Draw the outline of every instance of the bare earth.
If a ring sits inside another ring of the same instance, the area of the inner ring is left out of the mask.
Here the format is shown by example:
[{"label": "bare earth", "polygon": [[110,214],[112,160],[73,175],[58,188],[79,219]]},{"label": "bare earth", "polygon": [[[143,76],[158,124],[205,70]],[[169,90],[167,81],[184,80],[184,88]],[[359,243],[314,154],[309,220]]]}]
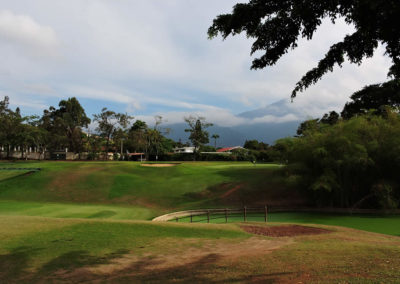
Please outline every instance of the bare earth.
[{"label": "bare earth", "polygon": [[294,236],[309,235],[324,234],[332,232],[326,229],[303,226],[295,225],[284,225],[282,226],[263,227],[257,226],[241,226],[242,229],[249,233],[273,237],[281,237]]},{"label": "bare earth", "polygon": [[168,164],[163,163],[161,164],[141,164],[141,166],[148,167],[171,167],[179,165],[178,163],[174,163]]}]

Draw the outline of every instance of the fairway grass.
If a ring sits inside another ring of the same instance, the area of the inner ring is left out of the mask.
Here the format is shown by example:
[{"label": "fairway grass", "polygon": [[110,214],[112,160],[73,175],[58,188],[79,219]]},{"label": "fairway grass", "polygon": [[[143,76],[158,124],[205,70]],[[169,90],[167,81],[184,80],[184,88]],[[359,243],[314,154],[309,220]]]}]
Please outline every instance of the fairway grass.
[{"label": "fairway grass", "polygon": [[[145,282],[247,282],[251,281],[267,283],[275,282],[280,283],[316,282],[333,283],[349,282],[354,283],[395,283],[400,276],[400,239],[396,237],[365,232],[337,227],[322,226],[332,232],[328,234],[296,237],[273,238],[251,235],[243,231],[235,224],[220,225],[214,224],[181,224],[109,220],[67,219],[15,216],[0,216],[0,280],[7,283],[112,282],[120,283]],[[252,223],[252,225],[264,226],[266,224]]]},{"label": "fairway grass", "polygon": [[[310,283],[397,283],[400,278],[400,241],[399,216],[350,216],[323,214],[293,213],[272,213],[268,215],[269,223],[249,222],[253,226],[272,226],[284,223],[299,223],[328,229],[330,233],[320,235],[276,238],[252,235],[242,230],[242,217],[230,218],[233,223],[225,224],[180,223],[168,222],[163,223],[145,221],[162,214],[186,209],[239,207],[245,204],[259,206],[275,204],[296,206],[304,203],[301,192],[291,187],[279,172],[280,166],[271,164],[255,165],[250,163],[196,162],[183,163],[172,167],[141,167],[140,163],[118,162],[21,162],[15,163],[0,163],[0,167],[39,167],[43,170],[30,174],[0,172],[0,283],[108,283],[169,282],[208,283],[213,282]],[[248,215],[248,221],[263,221],[263,217],[253,218]],[[366,230],[362,231],[353,229],[325,225],[338,225]],[[367,230],[386,234],[372,233]]]},{"label": "fairway grass", "polygon": [[0,163],[0,167],[40,167],[41,171],[8,179],[0,180],[0,200],[48,203],[54,203],[110,205],[134,206],[151,210],[155,215],[181,209],[199,208],[221,206],[237,206],[244,203],[264,202],[268,200],[280,198],[279,202],[289,202],[281,196],[288,195],[294,196],[293,200],[297,202],[301,194],[295,190],[285,185],[282,176],[275,173],[281,166],[272,164],[264,164],[256,165],[246,162],[231,163],[213,162],[195,162],[183,163],[173,167],[141,167],[140,163],[132,162],[49,162],[39,162]]},{"label": "fairway grass", "polygon": [[[400,236],[400,215],[365,215],[357,214],[351,215],[320,213],[309,213],[295,212],[283,213],[268,213],[268,222],[307,224],[316,224],[340,226],[372,232],[397,236]],[[222,224],[226,222],[224,214],[219,215],[215,214],[210,216],[210,223],[218,224]],[[246,220],[252,222],[265,222],[264,216],[248,214]],[[234,215],[232,216],[228,216],[228,223],[244,222],[243,215]],[[193,216],[191,220],[195,223],[207,223],[207,218],[204,214],[200,216]],[[190,217],[179,218],[179,222],[188,223],[190,222]],[[176,222],[175,220],[171,220],[171,222]]]},{"label": "fairway grass", "polygon": [[22,176],[28,173],[28,171],[16,170],[0,170],[0,182],[8,179],[15,178],[19,176]]},{"label": "fairway grass", "polygon": [[105,219],[128,220],[146,220],[154,217],[154,212],[147,208],[135,206],[123,206],[101,205],[54,203],[49,203],[14,201],[0,201],[0,215],[19,216],[37,216],[59,218],[86,218]]}]

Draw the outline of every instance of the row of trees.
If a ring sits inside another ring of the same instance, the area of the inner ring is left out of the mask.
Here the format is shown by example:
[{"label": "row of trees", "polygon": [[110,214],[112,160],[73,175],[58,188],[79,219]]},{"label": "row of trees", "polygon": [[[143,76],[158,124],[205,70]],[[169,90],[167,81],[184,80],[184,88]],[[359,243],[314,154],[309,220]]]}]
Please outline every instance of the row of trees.
[{"label": "row of trees", "polygon": [[[124,156],[126,152],[139,152],[144,153],[147,159],[158,159],[159,156],[172,151],[174,147],[186,146],[165,137],[169,129],[162,127],[163,120],[162,116],[155,116],[154,127],[149,127],[144,121],[138,120],[134,121],[133,117],[125,113],[118,113],[103,107],[100,113],[93,116],[96,127],[92,134],[87,128],[92,121],[86,114],[84,109],[75,97],[60,101],[58,108],[54,107],[44,110],[43,116],[23,116],[19,108],[12,110],[9,106],[9,98],[5,97],[0,103],[0,145],[8,158],[16,148],[21,154],[22,159],[25,153],[30,150],[40,153],[43,159],[45,152],[64,151],[80,154],[87,153],[89,159],[108,158],[106,153],[113,152],[119,156]],[[205,144],[209,143],[208,132],[204,129],[212,124],[205,122],[204,118],[191,116],[185,119],[189,127],[185,130],[190,133],[189,139],[198,151]]]},{"label": "row of trees", "polygon": [[353,208],[362,207],[377,207],[389,209],[398,208],[400,197],[400,179],[398,173],[400,169],[400,119],[398,102],[400,102],[400,84],[398,79],[384,84],[369,86],[351,96],[352,101],[346,104],[340,115],[334,111],[324,115],[323,118],[305,121],[299,127],[297,137],[278,140],[274,147],[281,149],[280,158],[288,163],[285,171],[291,181],[306,189],[316,204],[322,206],[333,206]]}]

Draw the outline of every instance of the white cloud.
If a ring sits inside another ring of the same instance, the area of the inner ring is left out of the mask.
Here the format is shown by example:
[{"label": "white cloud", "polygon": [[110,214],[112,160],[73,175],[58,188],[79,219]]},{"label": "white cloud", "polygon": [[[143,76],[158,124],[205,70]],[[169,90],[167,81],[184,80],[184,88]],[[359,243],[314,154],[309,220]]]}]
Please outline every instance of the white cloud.
[{"label": "white cloud", "polygon": [[[354,29],[339,20],[335,26],[326,21],[320,28],[312,41],[301,40],[298,48],[283,57],[275,66],[257,71],[249,71],[252,59],[249,55],[251,40],[241,35],[222,41],[220,37],[211,41],[207,39],[207,29],[216,15],[229,12],[237,0],[171,0],[167,1],[147,0],[130,0],[110,1],[106,0],[68,1],[40,0],[2,0],[2,7],[8,10],[0,10],[0,51],[4,57],[0,69],[0,84],[12,96],[23,98],[26,103],[35,103],[35,97],[31,94],[41,95],[44,101],[76,96],[90,100],[91,108],[100,109],[108,104],[120,107],[119,112],[127,111],[136,116],[140,115],[153,121],[153,114],[161,113],[168,117],[169,122],[182,122],[184,114],[197,113],[206,116],[210,121],[224,125],[255,123],[233,115],[249,109],[261,107],[282,99],[289,100],[292,89],[304,73],[315,66],[333,43],[340,40]],[[384,81],[390,63],[380,46],[376,56],[359,66],[347,64],[341,69],[337,68],[305,92],[299,94],[292,105],[296,110],[295,117],[299,113],[316,117],[330,110],[340,110],[351,94],[367,84]],[[60,54],[61,60],[45,59],[35,60],[27,59],[32,53],[51,54],[55,49]],[[263,117],[260,121],[281,121],[294,119],[294,117],[275,117]],[[15,50],[2,48],[5,44],[21,47]]]},{"label": "white cloud", "polygon": [[0,10],[0,36],[1,42],[21,46],[27,51],[29,51],[42,54],[52,52],[58,47],[59,42],[53,29],[48,26],[41,25],[27,15],[19,15],[7,10]]}]

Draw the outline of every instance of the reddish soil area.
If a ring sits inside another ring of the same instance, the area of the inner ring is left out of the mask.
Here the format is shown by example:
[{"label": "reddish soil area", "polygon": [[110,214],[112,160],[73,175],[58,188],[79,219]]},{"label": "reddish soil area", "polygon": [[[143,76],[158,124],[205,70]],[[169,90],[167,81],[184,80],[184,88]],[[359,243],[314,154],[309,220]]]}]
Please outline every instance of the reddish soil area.
[{"label": "reddish soil area", "polygon": [[254,226],[241,226],[242,229],[249,233],[260,235],[275,237],[297,236],[306,235],[312,235],[329,233],[332,231],[328,230],[319,228],[310,227],[295,225],[285,225],[281,226],[272,226],[268,227]]},{"label": "reddish soil area", "polygon": [[226,198],[233,194],[234,193],[243,186],[241,185],[243,184],[240,184],[230,189],[223,194],[222,193],[221,198]]}]

